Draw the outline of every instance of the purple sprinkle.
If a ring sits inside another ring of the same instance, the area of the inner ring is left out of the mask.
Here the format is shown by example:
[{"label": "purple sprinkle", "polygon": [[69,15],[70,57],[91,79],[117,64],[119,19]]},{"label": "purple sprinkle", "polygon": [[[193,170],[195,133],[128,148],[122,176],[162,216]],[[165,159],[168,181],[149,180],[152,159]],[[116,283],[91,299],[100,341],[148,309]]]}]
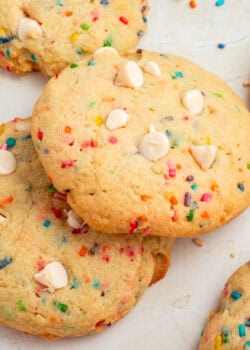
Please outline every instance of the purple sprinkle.
[{"label": "purple sprinkle", "polygon": [[189,182],[190,182],[194,180],[194,176],[192,175],[188,175],[185,180]]},{"label": "purple sprinkle", "polygon": [[88,254],[91,255],[95,255],[98,250],[100,245],[98,244],[100,243],[94,243],[94,244],[89,250]]},{"label": "purple sprinkle", "polygon": [[141,9],[141,11],[142,13],[146,11],[147,7],[145,4]]},{"label": "purple sprinkle", "polygon": [[162,120],[172,121],[175,119],[171,116],[165,116],[167,117],[163,117]]},{"label": "purple sprinkle", "polygon": [[184,205],[188,207],[191,205],[191,194],[188,192],[186,192],[184,198]]},{"label": "purple sprinkle", "polygon": [[137,54],[142,54],[143,50],[141,49],[137,49]]},{"label": "purple sprinkle", "polygon": [[49,154],[49,150],[46,148],[43,150],[44,154]]}]

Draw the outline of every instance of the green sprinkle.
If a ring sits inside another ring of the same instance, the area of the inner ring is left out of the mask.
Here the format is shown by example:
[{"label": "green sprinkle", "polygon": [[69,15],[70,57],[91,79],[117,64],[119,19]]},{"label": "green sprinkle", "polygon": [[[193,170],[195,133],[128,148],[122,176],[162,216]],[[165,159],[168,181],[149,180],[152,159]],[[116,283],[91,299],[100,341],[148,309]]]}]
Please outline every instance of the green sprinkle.
[{"label": "green sprinkle", "polygon": [[45,222],[44,220],[43,226],[47,228],[49,228],[51,225],[51,221],[50,220],[46,220]]},{"label": "green sprinkle", "polygon": [[186,215],[187,221],[191,222],[192,220],[193,222],[195,212],[193,211],[195,210],[190,210],[187,216]]},{"label": "green sprinkle", "polygon": [[232,291],[231,295],[230,295],[232,299],[237,300],[241,298],[242,296],[242,294],[240,292],[236,291]]},{"label": "green sprinkle", "polygon": [[190,186],[192,190],[197,190],[198,187],[197,184],[193,184]]},{"label": "green sprinkle", "polygon": [[239,335],[241,338],[246,336],[246,330],[244,325],[243,324],[239,324],[238,327],[238,331]]},{"label": "green sprinkle", "polygon": [[23,300],[19,300],[17,303],[17,308],[18,306],[19,311],[23,311],[26,310],[25,304]]},{"label": "green sprinkle", "polygon": [[53,303],[58,310],[60,310],[60,311],[65,313],[66,312],[68,308],[67,305],[61,303],[57,301],[54,301]]},{"label": "green sprinkle", "polygon": [[8,48],[6,51],[6,55],[7,57],[11,57],[11,52]]},{"label": "green sprinkle", "polygon": [[24,190],[27,192],[31,193],[33,190],[33,185],[32,184],[28,184],[30,185]]},{"label": "green sprinkle", "polygon": [[250,170],[250,163],[247,164],[247,169]]},{"label": "green sprinkle", "polygon": [[73,280],[71,287],[71,289],[76,289],[80,286],[81,282],[78,280]]},{"label": "green sprinkle", "polygon": [[220,93],[213,93],[213,95],[219,98],[223,98],[223,95]]},{"label": "green sprinkle", "polygon": [[81,23],[81,28],[85,31],[87,31],[89,29],[89,25],[87,23],[83,23],[82,25]]},{"label": "green sprinkle", "polygon": [[5,142],[9,148],[11,148],[15,146],[16,144],[16,139],[13,137],[9,137]]},{"label": "green sprinkle", "polygon": [[73,69],[78,67],[78,65],[79,64],[73,63],[70,65],[71,66],[69,67]]},{"label": "green sprinkle", "polygon": [[11,306],[7,305],[6,305],[2,307],[3,312],[6,319],[9,320],[13,320],[12,310]]},{"label": "green sprinkle", "polygon": [[49,189],[51,192],[55,192],[56,190],[56,189],[53,184],[50,184]]},{"label": "green sprinkle", "polygon": [[36,56],[33,54],[31,54],[31,60],[35,62],[36,60]]},{"label": "green sprinkle", "polygon": [[111,47],[112,45],[113,40],[110,36],[109,38],[107,38],[104,42],[103,46],[106,47]]},{"label": "green sprinkle", "polygon": [[97,103],[93,101],[89,103],[89,108],[93,108],[96,104]]}]

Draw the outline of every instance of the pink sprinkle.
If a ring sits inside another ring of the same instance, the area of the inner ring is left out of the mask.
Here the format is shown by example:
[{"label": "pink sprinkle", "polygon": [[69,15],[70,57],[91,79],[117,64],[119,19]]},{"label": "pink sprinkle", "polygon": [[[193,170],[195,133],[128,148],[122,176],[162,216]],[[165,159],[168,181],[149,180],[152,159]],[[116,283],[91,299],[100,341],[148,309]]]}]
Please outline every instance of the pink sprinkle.
[{"label": "pink sprinkle", "polygon": [[108,141],[112,144],[117,144],[118,141],[115,137],[111,136],[112,137],[109,137]]},{"label": "pink sprinkle", "polygon": [[133,258],[134,256],[135,258],[135,252],[134,248],[133,248],[129,246],[128,245],[125,249],[124,253],[129,257]]},{"label": "pink sprinkle", "polygon": [[13,120],[13,122],[16,122],[20,120],[20,118],[19,117],[15,117]]},{"label": "pink sprinkle", "polygon": [[62,161],[61,166],[62,169],[69,168],[73,166],[75,162],[74,160],[65,160],[67,161]]},{"label": "pink sprinkle", "polygon": [[179,218],[176,211],[175,210],[173,217],[172,215],[172,220],[173,222],[177,222]]},{"label": "pink sprinkle", "polygon": [[35,294],[40,297],[44,289],[44,285],[43,287],[40,283],[37,287],[36,285],[35,292]]},{"label": "pink sprinkle", "polygon": [[94,22],[96,22],[99,18],[99,14],[98,10],[95,10],[91,12],[92,20]]},{"label": "pink sprinkle", "polygon": [[4,143],[1,148],[1,150],[7,150],[7,146],[8,147],[6,143]]},{"label": "pink sprinkle", "polygon": [[65,201],[67,200],[67,194],[64,194],[59,192],[55,192],[54,194],[54,198],[55,198]]},{"label": "pink sprinkle", "polygon": [[110,260],[110,256],[106,254],[104,255],[103,255],[102,259],[106,262],[108,263]]},{"label": "pink sprinkle", "polygon": [[189,117],[188,116],[184,116],[182,119],[185,121],[188,121],[189,119]]},{"label": "pink sprinkle", "polygon": [[204,202],[207,202],[211,200],[212,199],[212,195],[209,193],[205,193],[201,196],[200,200]]},{"label": "pink sprinkle", "polygon": [[93,148],[97,147],[97,145],[95,141],[91,139],[92,140],[87,140],[83,141],[82,146],[81,144],[81,149],[85,149],[91,147],[89,148]]},{"label": "pink sprinkle", "polygon": [[41,256],[38,260],[38,264],[37,262],[38,267],[38,271],[42,270],[44,268],[45,264],[45,261]]},{"label": "pink sprinkle", "polygon": [[130,224],[130,228],[129,232],[130,234],[134,234],[135,230],[136,230],[138,225],[137,221],[132,221]]},{"label": "pink sprinkle", "polygon": [[174,163],[170,161],[168,161],[169,175],[169,177],[175,177],[176,175],[176,167]]},{"label": "pink sprinkle", "polygon": [[146,236],[152,233],[153,231],[154,230],[150,227],[148,227],[144,229],[142,233],[143,236]]}]

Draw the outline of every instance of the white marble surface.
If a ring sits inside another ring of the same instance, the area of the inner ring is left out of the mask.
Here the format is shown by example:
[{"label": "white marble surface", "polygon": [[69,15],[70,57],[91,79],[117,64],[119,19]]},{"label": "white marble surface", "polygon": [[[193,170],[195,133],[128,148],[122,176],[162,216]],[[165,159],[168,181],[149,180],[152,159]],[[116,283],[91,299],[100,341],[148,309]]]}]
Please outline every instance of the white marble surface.
[{"label": "white marble surface", "polygon": [[[199,248],[188,239],[177,241],[169,273],[165,279],[149,289],[141,302],[126,318],[101,334],[78,339],[72,339],[51,343],[4,328],[0,329],[0,350],[77,350],[81,349],[92,350],[152,350],[194,350],[198,348],[199,336],[209,311],[216,307],[221,290],[226,279],[238,266],[250,258],[250,209],[238,218],[218,231],[202,237],[206,244],[204,248]],[[198,7],[192,11],[188,5],[188,0],[151,0],[151,13],[149,19],[149,31],[141,46],[150,49],[184,56],[218,75],[228,83],[249,107],[250,103],[250,89],[242,87],[243,81],[250,78],[250,0],[225,0],[225,5],[218,8],[214,6],[215,0],[196,0]],[[33,105],[46,81],[38,72],[21,78],[0,70],[0,121],[8,120],[16,116],[24,117],[31,114]],[[220,42],[226,43],[226,48],[220,51],[216,46]],[[234,252],[234,258],[229,256]]]}]

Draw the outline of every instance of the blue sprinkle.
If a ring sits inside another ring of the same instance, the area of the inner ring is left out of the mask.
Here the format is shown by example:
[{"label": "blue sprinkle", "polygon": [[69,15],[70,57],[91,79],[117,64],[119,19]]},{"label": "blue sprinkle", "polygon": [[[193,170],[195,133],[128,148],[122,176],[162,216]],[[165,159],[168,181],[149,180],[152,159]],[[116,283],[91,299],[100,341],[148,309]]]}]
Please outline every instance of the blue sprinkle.
[{"label": "blue sprinkle", "polygon": [[142,18],[142,19],[144,23],[147,23],[147,19],[144,15]]},{"label": "blue sprinkle", "polygon": [[240,292],[236,291],[232,291],[231,295],[230,295],[232,299],[237,300],[241,298],[242,294]]},{"label": "blue sprinkle", "polygon": [[75,279],[76,280],[73,280],[72,284],[70,289],[76,289],[80,286],[81,282],[80,281]]},{"label": "blue sprinkle", "polygon": [[12,258],[10,257],[6,257],[2,260],[0,260],[0,269],[4,268],[12,262]]},{"label": "blue sprinkle", "polygon": [[244,325],[243,324],[239,324],[238,327],[238,331],[239,335],[241,338],[246,336],[246,330]]},{"label": "blue sprinkle", "polygon": [[95,289],[99,288],[100,284],[100,282],[96,280],[93,280],[92,285]]},{"label": "blue sprinkle", "polygon": [[0,44],[2,44],[7,43],[11,41],[11,38],[7,36],[5,37],[0,37]]},{"label": "blue sprinkle", "polygon": [[247,341],[245,344],[244,350],[245,349],[246,350],[249,346],[250,348],[250,341]]},{"label": "blue sprinkle", "polygon": [[31,59],[32,61],[36,61],[36,56],[33,54],[31,54]]},{"label": "blue sprinkle", "polygon": [[197,184],[193,184],[190,186],[192,190],[196,190],[198,188]]},{"label": "blue sprinkle", "polygon": [[88,64],[88,66],[92,66],[96,65],[96,62],[94,61],[89,61]]},{"label": "blue sprinkle", "polygon": [[109,1],[107,0],[101,0],[100,3],[100,4],[105,5],[109,5]]},{"label": "blue sprinkle", "polygon": [[238,183],[237,185],[238,189],[242,192],[244,192],[245,188],[245,187],[243,183]]},{"label": "blue sprinkle", "polygon": [[47,220],[43,222],[43,226],[47,228],[49,228],[51,225],[51,221],[49,220]]},{"label": "blue sprinkle", "polygon": [[219,49],[224,49],[226,46],[226,44],[222,43],[218,43],[217,46]]},{"label": "blue sprinkle", "polygon": [[226,326],[222,326],[221,330],[223,335],[226,337],[229,336],[229,332],[227,327]]},{"label": "blue sprinkle", "polygon": [[174,79],[183,78],[184,76],[184,74],[180,71],[176,71],[178,72],[174,72],[173,76],[172,74],[172,79]]},{"label": "blue sprinkle", "polygon": [[64,244],[68,243],[68,238],[64,236],[63,235],[60,239],[60,241],[63,245]]},{"label": "blue sprinkle", "polygon": [[168,130],[165,131],[167,132],[165,132],[168,137],[172,137],[173,136],[173,132],[172,132]]},{"label": "blue sprinkle", "polygon": [[6,51],[6,55],[7,57],[11,57],[11,53],[10,49],[7,49]]},{"label": "blue sprinkle", "polygon": [[143,30],[139,30],[138,32],[137,30],[137,35],[138,37],[142,37],[144,35],[144,31]]},{"label": "blue sprinkle", "polygon": [[246,319],[245,324],[247,327],[250,327],[250,319]]},{"label": "blue sprinkle", "polygon": [[63,1],[61,0],[56,0],[56,5],[61,6],[63,6]]},{"label": "blue sprinkle", "polygon": [[226,0],[217,0],[215,4],[217,7],[224,5],[225,1]]},{"label": "blue sprinkle", "polygon": [[16,139],[12,137],[10,137],[4,142],[7,144],[8,148],[11,148],[15,146],[16,144]]},{"label": "blue sprinkle", "polygon": [[77,49],[76,52],[78,55],[82,55],[83,53],[82,49]]}]

